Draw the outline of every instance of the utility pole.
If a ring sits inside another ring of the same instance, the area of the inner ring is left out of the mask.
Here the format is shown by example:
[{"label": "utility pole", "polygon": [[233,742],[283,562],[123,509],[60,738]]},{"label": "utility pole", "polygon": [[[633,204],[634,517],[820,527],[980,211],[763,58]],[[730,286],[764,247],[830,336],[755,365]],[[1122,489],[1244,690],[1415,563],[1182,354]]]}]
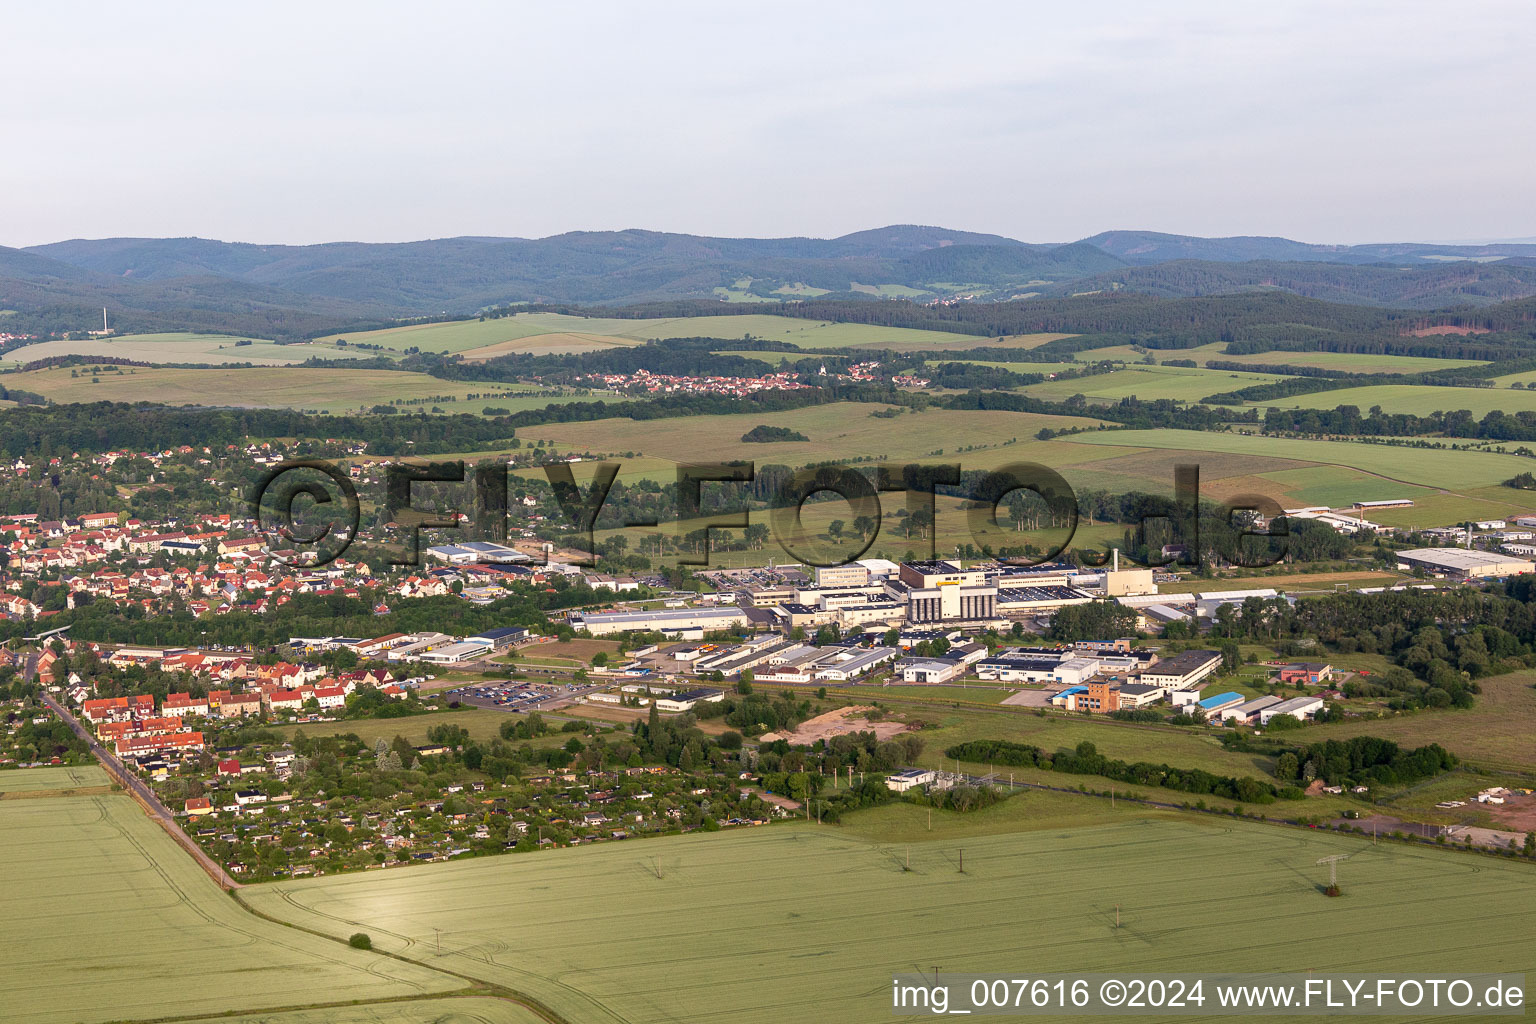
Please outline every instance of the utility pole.
[{"label": "utility pole", "polygon": [[434,927],[434,931],[436,934],[436,950],[437,954],[441,955],[441,929]]}]

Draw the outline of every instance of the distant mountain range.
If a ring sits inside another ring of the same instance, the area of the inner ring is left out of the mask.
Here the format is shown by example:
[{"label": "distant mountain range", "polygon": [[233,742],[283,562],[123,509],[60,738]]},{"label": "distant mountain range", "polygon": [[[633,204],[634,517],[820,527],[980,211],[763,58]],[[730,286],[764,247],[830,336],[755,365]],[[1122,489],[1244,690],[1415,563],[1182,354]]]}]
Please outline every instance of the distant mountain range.
[{"label": "distant mountain range", "polygon": [[0,308],[61,323],[107,306],[136,328],[231,330],[291,337],[349,322],[472,311],[517,302],[613,305],[686,298],[720,298],[734,303],[794,301],[820,297],[1002,300],[1123,290],[1172,297],[1277,290],[1344,303],[1420,309],[1487,304],[1536,295],[1536,244],[1447,245],[1405,242],[1331,247],[1269,237],[1206,238],[1137,231],[1110,231],[1071,243],[1034,244],[999,236],[903,224],[833,238],[718,238],[638,230],[569,233],[540,239],[467,237],[400,243],[336,243],[302,246],[231,243],[194,238],[73,240],[20,249],[0,248]]}]

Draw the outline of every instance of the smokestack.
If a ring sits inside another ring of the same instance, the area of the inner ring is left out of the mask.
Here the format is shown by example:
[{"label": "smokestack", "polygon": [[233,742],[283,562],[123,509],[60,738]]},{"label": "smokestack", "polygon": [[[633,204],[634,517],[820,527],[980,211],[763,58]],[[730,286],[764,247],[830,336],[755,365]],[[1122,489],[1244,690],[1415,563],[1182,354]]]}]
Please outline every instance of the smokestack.
[{"label": "smokestack", "polygon": [[1118,548],[1114,548],[1112,551],[1112,572],[1118,572]]},{"label": "smokestack", "polygon": [[108,312],[106,306],[103,309],[103,331],[104,333],[109,330],[108,323]]}]

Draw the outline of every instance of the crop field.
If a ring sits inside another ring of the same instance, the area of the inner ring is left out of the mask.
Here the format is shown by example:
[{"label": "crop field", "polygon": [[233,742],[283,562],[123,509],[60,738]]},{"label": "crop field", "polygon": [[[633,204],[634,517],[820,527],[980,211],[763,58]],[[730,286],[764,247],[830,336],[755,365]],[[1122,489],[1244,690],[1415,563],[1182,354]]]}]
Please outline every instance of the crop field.
[{"label": "crop field", "polygon": [[338,335],[319,340],[329,343],[343,336],[350,342],[374,343],[399,352],[409,347],[436,352],[465,352],[543,335],[577,336],[589,339],[608,339],[611,345],[630,345],[650,339],[681,337],[716,337],[729,340],[747,337],[781,341],[803,348],[862,346],[917,349],[932,348],[967,348],[990,343],[986,338],[952,333],[840,323],[756,313],[689,318],[632,319],[587,317],[548,313],[529,313],[495,319],[412,325],[367,332]]},{"label": "crop field", "polygon": [[[113,357],[151,363],[247,363],[278,366],[302,362],[311,358],[370,358],[373,354],[320,342],[311,342],[280,345],[270,341],[235,336],[168,333],[81,340],[60,340],[40,342],[7,352],[6,362],[20,365],[37,360],[61,356]],[[242,340],[252,341],[249,345],[236,345]]]},{"label": "crop field", "polygon": [[1043,382],[1022,389],[1027,393],[1040,398],[1059,402],[1080,393],[1091,401],[1115,402],[1133,396],[1147,400],[1168,398],[1192,403],[1213,394],[1281,379],[1274,376],[1255,373],[1238,373],[1190,368],[1133,366],[1105,374]]},{"label": "crop field", "polygon": [[111,782],[105,771],[95,763],[89,765],[73,766],[57,766],[23,769],[11,769],[0,771],[0,797],[12,793],[46,792],[106,786]]},{"label": "crop field", "polygon": [[402,412],[428,411],[435,405],[449,413],[460,412],[478,414],[487,405],[517,411],[553,404],[591,399],[588,395],[560,395],[543,393],[523,385],[447,381],[421,373],[386,370],[347,370],[301,367],[257,367],[234,369],[195,369],[123,367],[92,375],[69,366],[8,374],[3,378],[9,386],[39,393],[59,403],[113,401],[260,408],[290,408],[342,413],[400,401],[430,400],[417,405],[402,405]]},{"label": "crop field", "polygon": [[[904,460],[938,459],[940,451],[968,466],[982,462],[959,449],[976,445],[999,446],[1011,441],[1031,439],[1043,427],[1094,426],[1097,420],[999,411],[930,410],[887,419],[872,416],[871,412],[888,407],[859,403],[836,403],[781,412],[699,416],[641,421],[622,419],[546,424],[519,430],[519,437],[550,440],[568,449],[593,452],[637,451],[646,455],[680,462],[743,459],[791,465],[857,458]],[[739,440],[747,431],[762,423],[790,428],[808,436],[808,442],[747,443]]]},{"label": "crop field", "polygon": [[1070,438],[1074,443],[1157,449],[1200,457],[1210,452],[1351,467],[1392,480],[1431,487],[1462,489],[1492,486],[1530,468],[1530,460],[1514,455],[1432,449],[1412,449],[1376,444],[1167,429],[1152,429],[1081,434]]},{"label": "crop field", "polygon": [[542,1024],[546,1019],[512,1000],[488,996],[467,995],[454,997],[436,997],[314,1009],[180,1019],[177,1024]]},{"label": "crop field", "polygon": [[[953,361],[955,362],[983,366],[997,367],[1021,374],[1048,374],[1081,368],[1081,364],[1069,361],[1051,362],[1016,362],[967,359]],[[947,360],[929,360],[927,365],[931,367]]]},{"label": "crop field", "polygon": [[[1218,342],[1190,349],[1154,351],[1154,355],[1160,362],[1180,358],[1194,359],[1203,365],[1208,361],[1232,362],[1261,365],[1285,365],[1317,368],[1352,373],[1414,373],[1484,364],[1483,361],[1451,358],[1355,353],[1271,351],[1251,354],[1235,355],[1224,353],[1225,343]],[[1092,352],[1083,352],[1079,358],[1090,356]]]},{"label": "crop field", "polygon": [[[261,911],[339,936],[366,929],[379,947],[532,994],[574,1021],[646,1024],[675,1021],[888,1020],[892,972],[1025,965],[1031,972],[1132,969],[1143,971],[1526,971],[1536,967],[1536,873],[1531,866],[1259,824],[1142,814],[1105,825],[1078,824],[1047,803],[1040,831],[964,838],[964,874],[958,870],[959,835],[902,845],[863,839],[857,823],[844,827],[804,825],[661,839],[266,885],[241,895]],[[1220,886],[1148,885],[1145,867],[1196,864],[1201,878],[1221,878]],[[1353,854],[1338,870],[1346,899],[1326,900],[1320,856]],[[1425,909],[1433,906],[1435,942],[1423,943]],[[1094,885],[1082,884],[1085,865],[1094,869]]]},{"label": "crop field", "polygon": [[1287,397],[1257,404],[1292,409],[1332,409],[1341,405],[1355,405],[1362,413],[1378,405],[1387,413],[1409,413],[1425,415],[1433,411],[1470,410],[1474,416],[1480,418],[1493,411],[1511,413],[1536,411],[1536,392],[1523,389],[1501,388],[1474,388],[1398,385],[1378,385]]},{"label": "crop field", "polygon": [[0,877],[5,878],[8,945],[0,966],[7,1021],[34,1024],[161,1019],[357,1000],[362,1001],[426,995],[465,988],[461,981],[417,965],[391,960],[257,918],[240,909],[125,795],[0,802]]}]

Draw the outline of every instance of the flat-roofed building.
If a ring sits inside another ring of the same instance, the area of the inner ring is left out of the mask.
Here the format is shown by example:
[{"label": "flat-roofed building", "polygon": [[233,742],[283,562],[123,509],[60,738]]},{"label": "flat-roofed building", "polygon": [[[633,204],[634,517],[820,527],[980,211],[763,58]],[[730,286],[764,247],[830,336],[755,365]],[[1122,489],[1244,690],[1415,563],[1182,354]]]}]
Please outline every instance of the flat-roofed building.
[{"label": "flat-roofed building", "polygon": [[1321,698],[1313,696],[1305,696],[1290,699],[1268,706],[1259,712],[1260,723],[1266,725],[1274,718],[1283,715],[1288,715],[1299,720],[1305,720],[1313,716],[1324,707],[1324,702]]},{"label": "flat-roofed building", "polygon": [[1485,578],[1527,574],[1536,569],[1536,563],[1529,559],[1499,553],[1457,548],[1426,548],[1395,552],[1400,567],[1468,578]]},{"label": "flat-roofed building", "polygon": [[1140,682],[1167,690],[1183,689],[1206,678],[1217,670],[1222,662],[1222,653],[1212,650],[1191,650],[1158,661],[1141,673]]},{"label": "flat-roofed building", "polygon": [[665,633],[694,629],[710,631],[728,629],[748,624],[748,616],[740,608],[717,607],[713,608],[690,608],[600,613],[569,613],[568,620],[574,629],[585,629],[594,635],[606,635],[628,631]]}]

